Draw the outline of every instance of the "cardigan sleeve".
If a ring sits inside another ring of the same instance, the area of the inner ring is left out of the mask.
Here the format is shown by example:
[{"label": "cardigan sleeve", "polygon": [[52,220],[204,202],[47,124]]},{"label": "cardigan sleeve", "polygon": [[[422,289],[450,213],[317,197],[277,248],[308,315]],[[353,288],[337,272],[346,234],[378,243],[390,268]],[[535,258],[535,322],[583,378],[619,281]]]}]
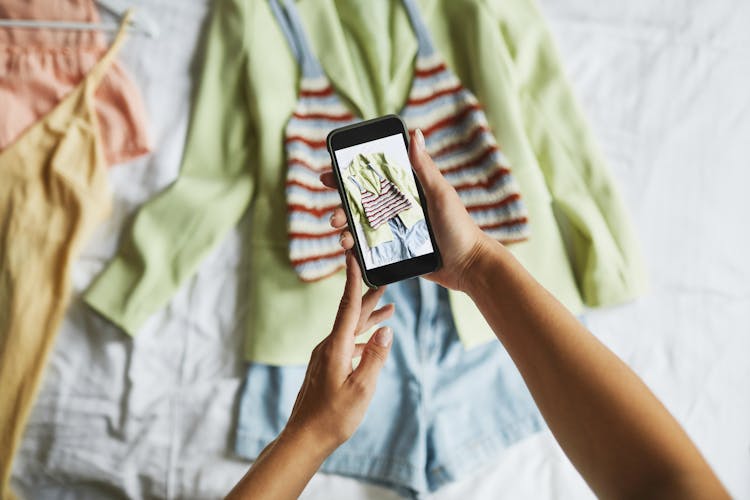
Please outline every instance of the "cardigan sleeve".
[{"label": "cardigan sleeve", "polygon": [[645,271],[638,243],[622,200],[617,191],[614,179],[606,165],[574,96],[558,57],[554,43],[535,0],[486,0],[494,11],[501,34],[507,47],[518,90],[525,131],[540,167],[552,199],[553,206],[566,239],[576,280],[585,303],[590,306],[604,306],[631,300],[643,292],[646,285]]},{"label": "cardigan sleeve", "polygon": [[410,166],[404,168],[399,165],[392,163],[386,163],[385,167],[390,174],[394,183],[401,189],[406,191],[415,201],[419,202],[419,197]]},{"label": "cardigan sleeve", "polygon": [[[348,203],[354,222],[360,222],[364,228],[369,224],[364,216],[364,212],[361,199],[357,190],[351,188],[344,188],[348,199]],[[354,182],[349,179],[347,179],[343,182]]]},{"label": "cardigan sleeve", "polygon": [[147,317],[165,305],[182,282],[193,275],[202,259],[238,221],[248,206],[253,190],[253,179],[249,164],[255,141],[250,121],[247,91],[247,53],[245,49],[246,10],[239,0],[218,0],[211,13],[202,54],[202,68],[192,111],[185,149],[178,179],[164,191],[148,202],[139,210],[124,236],[115,258],[95,280],[85,294],[85,301],[130,334],[135,334]]}]

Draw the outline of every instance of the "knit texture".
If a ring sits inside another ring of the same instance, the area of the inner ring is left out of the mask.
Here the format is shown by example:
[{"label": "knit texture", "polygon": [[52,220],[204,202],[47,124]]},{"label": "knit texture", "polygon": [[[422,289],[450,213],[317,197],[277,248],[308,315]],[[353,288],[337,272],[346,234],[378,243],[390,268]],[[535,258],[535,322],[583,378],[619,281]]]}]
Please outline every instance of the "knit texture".
[{"label": "knit texture", "polygon": [[393,183],[381,178],[380,185],[380,192],[376,193],[363,189],[360,192],[365,215],[369,223],[373,228],[377,228],[398,215],[401,212],[410,208],[411,202]]}]

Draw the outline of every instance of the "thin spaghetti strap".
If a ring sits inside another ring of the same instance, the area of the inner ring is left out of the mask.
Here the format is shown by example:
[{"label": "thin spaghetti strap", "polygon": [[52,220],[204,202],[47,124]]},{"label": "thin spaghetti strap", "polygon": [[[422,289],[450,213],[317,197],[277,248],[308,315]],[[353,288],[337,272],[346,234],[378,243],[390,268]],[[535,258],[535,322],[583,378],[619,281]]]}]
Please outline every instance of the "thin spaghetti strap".
[{"label": "thin spaghetti strap", "polygon": [[383,178],[372,165],[373,164],[369,163],[367,165],[368,169],[374,173],[378,179],[382,181],[383,179]]},{"label": "thin spaghetti strap", "polygon": [[361,192],[362,190],[362,188],[358,181],[351,175],[350,174],[349,178],[357,187]]},{"label": "thin spaghetti strap", "polygon": [[300,65],[302,61],[301,56],[301,51],[298,45],[298,42],[294,34],[294,30],[289,19],[280,4],[278,0],[269,0],[270,7],[284,35],[287,40],[295,59]]},{"label": "thin spaghetti strap", "polygon": [[86,83],[94,88],[96,88],[108,69],[125,40],[126,32],[134,11],[130,8],[124,15],[122,19],[117,33],[107,52],[100,59],[86,77]]},{"label": "thin spaghetti strap", "polygon": [[422,18],[415,0],[402,0],[417,38],[418,44],[418,54],[424,56],[432,55],[435,51],[431,37],[427,28]]},{"label": "thin spaghetti strap", "polygon": [[284,4],[288,19],[290,23],[292,33],[296,40],[299,51],[299,61],[302,70],[303,76],[312,77],[322,76],[324,73],[320,64],[315,56],[309,43],[297,9],[295,4],[295,0],[285,0]]}]

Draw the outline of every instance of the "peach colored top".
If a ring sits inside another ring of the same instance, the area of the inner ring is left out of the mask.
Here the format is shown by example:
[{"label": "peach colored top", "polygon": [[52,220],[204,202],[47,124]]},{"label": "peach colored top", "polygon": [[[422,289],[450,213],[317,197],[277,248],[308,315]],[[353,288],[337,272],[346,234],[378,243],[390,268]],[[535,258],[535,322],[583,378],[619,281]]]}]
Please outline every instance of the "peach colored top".
[{"label": "peach colored top", "polygon": [[[97,31],[88,31],[0,27],[0,125],[0,150],[10,145],[27,129],[49,112],[82,81],[108,49],[104,35]],[[107,165],[111,165],[128,161],[149,151],[151,147],[147,132],[147,117],[140,93],[132,80],[120,64],[116,63],[110,67],[95,94],[95,106]],[[99,22],[99,16],[93,0],[3,0],[0,4],[0,18],[58,20],[92,22]]]}]

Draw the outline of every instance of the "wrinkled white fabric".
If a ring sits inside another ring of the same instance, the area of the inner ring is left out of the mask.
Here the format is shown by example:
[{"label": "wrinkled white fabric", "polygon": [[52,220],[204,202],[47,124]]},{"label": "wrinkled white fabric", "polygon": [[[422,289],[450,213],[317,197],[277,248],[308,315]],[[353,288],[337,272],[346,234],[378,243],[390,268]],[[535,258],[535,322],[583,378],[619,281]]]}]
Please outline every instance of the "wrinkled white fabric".
[{"label": "wrinkled white fabric", "polygon": [[[651,280],[651,293],[633,305],[589,314],[588,321],[593,331],[643,377],[687,430],[735,497],[750,498],[750,391],[746,390],[750,374],[750,233],[746,216],[750,213],[750,158],[747,148],[750,127],[750,3],[733,0],[683,0],[608,2],[589,0],[542,0],[570,77],[617,177],[643,243]],[[237,393],[243,372],[240,351],[245,272],[240,243],[249,226],[243,222],[201,266],[200,271],[133,341],[74,300],[61,332],[15,468],[16,483],[31,498],[217,498],[226,493],[248,465],[231,457]],[[75,289],[79,294],[113,253],[126,216],[177,176],[189,111],[195,48],[208,3],[169,0],[131,1],[159,20],[162,34],[158,41],[133,36],[120,56],[141,86],[152,121],[155,154],[134,164],[111,170],[115,198],[115,215],[101,230],[75,268]],[[579,499],[592,495],[547,432],[522,442],[476,476],[444,488],[429,498],[523,498]],[[393,492],[340,477],[318,475],[303,496],[309,499],[396,498]]]}]

